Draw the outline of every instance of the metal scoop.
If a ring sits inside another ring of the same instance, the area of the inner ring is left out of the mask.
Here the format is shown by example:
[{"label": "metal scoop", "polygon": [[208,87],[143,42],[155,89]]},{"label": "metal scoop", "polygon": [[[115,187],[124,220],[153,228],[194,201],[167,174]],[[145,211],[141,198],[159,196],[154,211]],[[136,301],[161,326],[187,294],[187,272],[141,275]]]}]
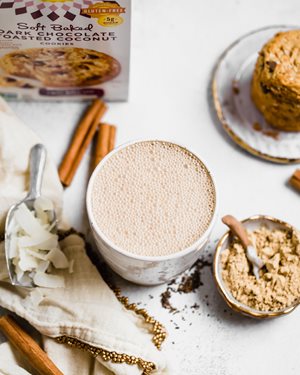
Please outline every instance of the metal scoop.
[{"label": "metal scoop", "polygon": [[[35,285],[31,279],[21,282],[17,279],[14,265],[10,256],[10,245],[11,235],[10,231],[12,219],[17,208],[23,203],[31,210],[34,210],[34,202],[41,194],[41,188],[43,175],[46,159],[46,148],[41,144],[37,144],[30,150],[30,163],[29,167],[30,171],[30,185],[28,194],[24,199],[10,208],[6,217],[5,230],[5,253],[8,271],[12,285],[27,287],[35,287]],[[54,234],[57,230],[55,210],[47,211],[49,221],[53,227],[52,231]]]},{"label": "metal scoop", "polygon": [[257,280],[259,279],[259,270],[264,266],[264,262],[258,257],[257,252],[255,248],[249,238],[246,231],[241,222],[237,220],[237,219],[230,215],[227,215],[222,218],[222,222],[229,227],[233,234],[237,236],[240,240],[242,244],[246,251],[246,254],[248,259],[252,265],[254,274]]}]

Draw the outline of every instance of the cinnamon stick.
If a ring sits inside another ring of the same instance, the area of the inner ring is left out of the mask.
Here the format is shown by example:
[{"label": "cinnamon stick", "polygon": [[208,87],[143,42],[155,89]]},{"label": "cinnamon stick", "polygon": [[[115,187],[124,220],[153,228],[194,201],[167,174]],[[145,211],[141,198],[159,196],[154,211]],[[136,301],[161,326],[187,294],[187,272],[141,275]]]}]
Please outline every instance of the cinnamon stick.
[{"label": "cinnamon stick", "polygon": [[0,328],[4,334],[14,347],[24,355],[32,367],[36,370],[42,375],[64,375],[54,364],[49,358],[46,354],[30,336],[18,325],[12,317],[8,316],[2,316],[0,319]]},{"label": "cinnamon stick", "polygon": [[99,99],[96,99],[91,105],[83,118],[80,122],[75,132],[70,145],[59,168],[58,173],[61,181],[64,186],[69,186],[73,178],[87,148],[91,142],[97,130],[98,125],[106,110],[106,104]]},{"label": "cinnamon stick", "polygon": [[108,152],[112,151],[115,147],[116,130],[116,127],[112,125],[111,124],[110,131],[110,135],[109,139]]},{"label": "cinnamon stick", "polygon": [[112,125],[105,123],[101,123],[99,126],[98,131],[95,150],[94,161],[94,169],[98,164],[110,151],[114,149],[115,145],[116,127]]},{"label": "cinnamon stick", "polygon": [[296,189],[296,190],[300,191],[300,169],[297,169],[292,176],[289,181],[290,185]]}]

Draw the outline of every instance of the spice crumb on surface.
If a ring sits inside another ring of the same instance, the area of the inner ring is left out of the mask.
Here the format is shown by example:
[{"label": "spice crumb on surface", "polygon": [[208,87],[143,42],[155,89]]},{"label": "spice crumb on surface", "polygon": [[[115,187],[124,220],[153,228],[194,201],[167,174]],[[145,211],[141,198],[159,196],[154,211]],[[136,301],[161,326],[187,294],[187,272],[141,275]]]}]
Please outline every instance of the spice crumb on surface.
[{"label": "spice crumb on surface", "polygon": [[238,239],[234,239],[229,248],[225,249],[221,255],[222,275],[225,284],[236,300],[252,308],[263,311],[277,311],[293,305],[300,296],[300,233],[294,229],[286,230],[271,230],[265,227],[261,227],[253,232],[248,232],[249,236],[256,248],[260,258],[264,261],[265,265],[260,271],[260,279],[257,281],[252,272],[252,268],[246,256],[246,252]]},{"label": "spice crumb on surface", "polygon": [[171,295],[170,289],[169,287],[166,291],[161,294],[161,303],[162,307],[168,310],[172,313],[178,312],[176,308],[172,306],[170,301]]},{"label": "spice crumb on surface", "polygon": [[[189,269],[175,279],[171,280],[167,285],[167,289],[161,294],[161,304],[163,308],[167,309],[170,313],[175,314],[183,309],[179,310],[176,306],[175,308],[171,303],[171,299],[173,295],[178,293],[180,294],[185,293],[183,294],[194,293],[200,286],[204,285],[201,279],[202,274],[202,270],[207,267],[209,268],[212,266],[212,262],[210,260],[199,258]],[[190,307],[192,309],[197,309],[201,306],[195,303],[194,306]],[[185,304],[183,310],[188,308]]]}]

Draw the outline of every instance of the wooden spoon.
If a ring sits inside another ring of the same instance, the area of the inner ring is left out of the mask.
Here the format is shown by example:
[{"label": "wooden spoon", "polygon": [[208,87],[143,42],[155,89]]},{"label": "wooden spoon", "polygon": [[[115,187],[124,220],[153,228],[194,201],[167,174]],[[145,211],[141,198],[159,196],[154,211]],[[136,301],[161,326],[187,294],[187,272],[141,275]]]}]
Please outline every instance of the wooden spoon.
[{"label": "wooden spoon", "polygon": [[245,228],[244,228],[243,224],[234,217],[230,215],[227,215],[222,218],[222,222],[229,227],[233,234],[239,238],[242,244],[246,251],[246,254],[248,259],[252,265],[254,274],[257,280],[259,279],[259,270],[264,266],[264,262],[258,257],[257,252],[250,239],[249,238]]}]

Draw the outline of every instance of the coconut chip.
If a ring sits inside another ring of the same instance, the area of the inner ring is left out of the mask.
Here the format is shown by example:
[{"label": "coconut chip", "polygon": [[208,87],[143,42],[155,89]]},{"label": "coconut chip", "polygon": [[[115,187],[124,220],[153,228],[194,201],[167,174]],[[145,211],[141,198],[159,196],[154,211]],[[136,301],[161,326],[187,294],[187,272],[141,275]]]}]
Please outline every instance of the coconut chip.
[{"label": "coconut chip", "polygon": [[36,286],[51,288],[64,287],[64,277],[61,275],[52,274],[57,269],[71,269],[72,265],[60,248],[57,234],[51,232],[56,224],[51,222],[50,216],[53,209],[53,205],[51,201],[43,197],[38,197],[34,203],[34,210],[30,210],[24,203],[20,204],[16,209],[9,225],[9,256],[15,268],[17,280],[22,283],[30,283],[33,281]]}]

